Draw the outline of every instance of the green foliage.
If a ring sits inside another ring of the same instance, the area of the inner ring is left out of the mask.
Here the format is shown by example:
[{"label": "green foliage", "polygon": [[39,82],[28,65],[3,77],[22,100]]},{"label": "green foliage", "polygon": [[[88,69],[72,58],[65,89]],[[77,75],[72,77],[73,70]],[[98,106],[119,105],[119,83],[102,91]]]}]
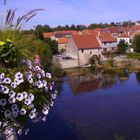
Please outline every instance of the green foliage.
[{"label": "green foliage", "polygon": [[43,25],[45,26],[39,25],[37,25],[35,29],[35,34],[37,37],[38,38],[42,40],[43,40],[43,33],[46,32],[51,32],[52,30],[49,25]]},{"label": "green foliage", "polygon": [[104,23],[105,24],[99,23],[101,24],[93,23],[91,24],[86,28],[89,29],[101,28],[105,28],[110,27],[110,24]]},{"label": "green foliage", "polygon": [[133,45],[132,45],[134,49],[135,52],[140,52],[140,35],[138,34],[139,35],[135,35],[133,42]]},{"label": "green foliage", "polygon": [[128,56],[127,57],[132,59],[136,59],[140,60],[140,53],[130,53],[126,55]]},{"label": "green foliage", "polygon": [[126,41],[124,40],[120,40],[119,44],[118,45],[118,53],[121,54],[125,54],[128,47],[128,44],[124,42]]},{"label": "green foliage", "polygon": [[49,46],[52,52],[52,54],[58,54],[58,45],[57,41],[53,40],[49,39],[51,38],[47,38],[43,40],[45,41],[43,42],[47,43],[45,44]]},{"label": "green foliage", "polygon": [[14,44],[9,40],[5,41],[7,42],[0,42],[1,43],[4,45],[0,45],[0,63],[2,67],[7,67],[8,69],[8,67],[12,68],[12,67],[16,66],[16,65],[18,61],[18,52]]},{"label": "green foliage", "polygon": [[64,54],[62,53],[66,52],[66,49],[61,48],[63,49],[60,50],[60,54]]}]

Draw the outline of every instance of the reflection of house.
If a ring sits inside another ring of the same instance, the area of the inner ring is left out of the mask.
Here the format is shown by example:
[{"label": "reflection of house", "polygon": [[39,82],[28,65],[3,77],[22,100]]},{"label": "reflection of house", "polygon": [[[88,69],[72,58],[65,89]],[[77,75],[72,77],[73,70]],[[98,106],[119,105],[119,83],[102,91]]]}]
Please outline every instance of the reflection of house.
[{"label": "reflection of house", "polygon": [[72,38],[69,39],[66,51],[66,54],[70,56],[74,59],[77,59],[79,66],[84,65],[88,63],[89,63],[89,59],[93,56],[95,55],[99,57],[101,57],[101,47],[97,38],[95,35],[73,35]]},{"label": "reflection of house", "polygon": [[[100,88],[108,88],[110,87],[116,82],[117,78],[114,74],[114,77],[113,75],[108,77],[105,76],[100,73],[95,74],[97,75],[92,74],[94,75],[88,75],[92,77],[91,78],[87,77],[88,76],[82,78],[82,79],[81,81],[81,77],[74,78],[70,78],[69,81],[71,89],[75,95],[77,95],[83,93],[89,92],[93,92]],[[83,80],[84,79],[86,80]]]}]

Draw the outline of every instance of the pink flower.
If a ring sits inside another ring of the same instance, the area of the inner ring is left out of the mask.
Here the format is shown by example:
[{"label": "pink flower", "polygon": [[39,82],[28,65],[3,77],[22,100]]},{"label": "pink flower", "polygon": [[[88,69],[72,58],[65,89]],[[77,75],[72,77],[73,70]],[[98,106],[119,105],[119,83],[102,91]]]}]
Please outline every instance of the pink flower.
[{"label": "pink flower", "polygon": [[39,55],[35,55],[34,63],[36,64],[40,64],[40,56]]}]

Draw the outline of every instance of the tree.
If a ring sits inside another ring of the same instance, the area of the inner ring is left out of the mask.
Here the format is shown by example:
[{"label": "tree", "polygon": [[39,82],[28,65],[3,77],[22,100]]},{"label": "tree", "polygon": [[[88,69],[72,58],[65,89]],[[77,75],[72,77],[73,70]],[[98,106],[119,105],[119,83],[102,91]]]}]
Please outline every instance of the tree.
[{"label": "tree", "polygon": [[76,27],[73,23],[70,28],[72,30],[76,30]]},{"label": "tree", "polygon": [[53,40],[49,39],[51,38],[48,38],[44,39],[44,41],[45,42],[47,46],[49,46],[52,52],[52,54],[58,54],[58,45],[57,41]]},{"label": "tree", "polygon": [[140,54],[140,34],[138,34],[134,36],[133,45],[132,45],[135,51],[135,52],[139,52]]},{"label": "tree", "polygon": [[127,47],[128,49],[128,44],[124,41],[126,40],[120,40],[119,44],[118,45],[118,53],[123,54],[127,53],[126,52]]},{"label": "tree", "polygon": [[35,29],[35,33],[38,39],[39,37],[42,41],[43,37],[43,33],[44,31],[43,30],[43,26],[41,25],[37,25]]}]

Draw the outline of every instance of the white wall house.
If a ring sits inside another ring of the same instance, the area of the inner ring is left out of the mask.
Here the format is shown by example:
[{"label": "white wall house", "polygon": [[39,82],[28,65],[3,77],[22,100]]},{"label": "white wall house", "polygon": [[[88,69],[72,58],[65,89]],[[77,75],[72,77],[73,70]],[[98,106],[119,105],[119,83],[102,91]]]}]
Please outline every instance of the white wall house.
[{"label": "white wall house", "polygon": [[102,49],[103,50],[108,51],[117,49],[117,40],[108,32],[100,32],[99,31],[98,36],[97,38],[99,42]]},{"label": "white wall house", "polygon": [[95,55],[99,57],[101,57],[102,56],[101,51],[101,47],[96,37],[97,36],[89,35],[73,35],[72,38],[69,39],[68,44],[66,50],[66,54],[73,58],[77,60],[79,66],[81,66],[89,63],[90,58]]},{"label": "white wall house", "polygon": [[127,34],[122,34],[118,36],[117,39],[117,43],[118,45],[120,41],[122,40],[126,41],[124,42],[129,44],[127,45],[131,45],[130,38]]}]

